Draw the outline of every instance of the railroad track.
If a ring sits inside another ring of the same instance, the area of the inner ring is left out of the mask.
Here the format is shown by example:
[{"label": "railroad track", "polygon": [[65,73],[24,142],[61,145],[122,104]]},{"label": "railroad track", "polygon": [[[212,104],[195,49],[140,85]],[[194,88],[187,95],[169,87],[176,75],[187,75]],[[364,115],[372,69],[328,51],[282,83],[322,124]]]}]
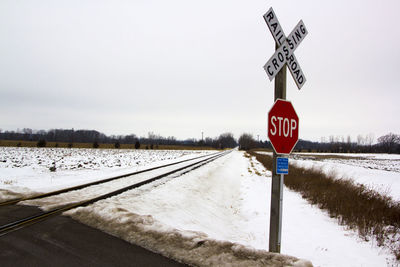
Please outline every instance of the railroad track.
[{"label": "railroad track", "polygon": [[75,190],[77,190],[123,178],[147,172],[180,164],[191,161],[190,163],[176,168],[142,181],[118,189],[92,198],[69,204],[47,211],[40,212],[40,213],[13,221],[0,226],[0,236],[4,235],[11,232],[46,219],[50,217],[75,208],[89,205],[97,201],[118,195],[132,189],[140,187],[147,184],[152,183],[162,178],[175,174],[183,174],[189,172],[206,164],[231,152],[232,151],[225,151],[223,152],[217,152],[210,155],[206,155],[190,159],[172,163],[131,173],[97,181],[48,193],[28,198],[18,199],[1,203],[0,206],[6,206],[13,205],[21,201],[43,198],[60,194]]},{"label": "railroad track", "polygon": [[23,198],[14,199],[0,203],[0,207],[7,205],[12,205],[22,201],[37,199],[57,195],[63,193],[70,192],[70,191],[82,189],[87,187],[104,183],[108,182],[122,178],[148,172],[159,169],[175,165],[182,163],[187,162],[214,155],[220,154],[222,152],[218,152],[207,155],[205,155],[189,159],[179,161],[168,164],[161,165],[156,167],[146,169],[121,175],[92,182],[79,185],[50,192],[29,197]]}]

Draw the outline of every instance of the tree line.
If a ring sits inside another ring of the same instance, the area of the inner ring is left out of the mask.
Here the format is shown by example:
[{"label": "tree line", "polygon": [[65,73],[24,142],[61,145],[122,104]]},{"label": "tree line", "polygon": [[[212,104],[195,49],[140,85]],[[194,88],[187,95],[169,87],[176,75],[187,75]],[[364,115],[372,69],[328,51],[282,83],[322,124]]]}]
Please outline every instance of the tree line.
[{"label": "tree line", "polygon": [[[38,142],[38,146],[45,146],[46,142],[58,142],[69,143],[71,148],[74,143],[93,143],[93,147],[99,147],[99,143],[108,144],[115,144],[115,148],[119,148],[120,144],[135,144],[135,147],[140,148],[141,143],[151,147],[159,145],[172,145],[189,146],[210,147],[220,149],[229,148],[233,148],[239,145],[239,149],[248,150],[258,148],[273,149],[269,141],[257,141],[250,133],[243,133],[237,141],[231,132],[224,133],[214,138],[207,137],[203,140],[191,139],[179,140],[173,136],[164,137],[149,131],[147,137],[139,137],[135,134],[123,135],[107,135],[95,130],[54,129],[48,130],[40,130],[36,131],[29,128],[15,131],[2,131],[0,128],[0,140],[30,141],[34,141]],[[329,136],[329,138],[321,138],[320,142],[309,141],[300,139],[293,150],[296,152],[318,152],[341,153],[400,153],[400,134],[389,133],[378,138],[375,144],[373,134],[367,134],[366,136],[358,135],[356,141],[352,141],[349,135],[346,139],[342,136]]]},{"label": "tree line", "polygon": [[[294,148],[294,152],[309,152],[344,153],[396,153],[400,154],[400,135],[392,133],[385,134],[377,139],[377,143],[374,143],[374,138],[372,134],[369,134],[365,136],[359,135],[357,137],[357,141],[353,142],[349,135],[346,139],[341,136],[330,136],[327,142],[327,138],[321,138],[321,142],[314,142],[300,139]],[[238,138],[239,149],[246,150],[258,148],[262,148],[273,149],[269,141],[261,142],[255,140],[251,134],[245,133]]]},{"label": "tree line", "polygon": [[95,130],[85,130],[63,129],[40,130],[36,131],[29,128],[23,128],[22,130],[12,131],[2,131],[0,128],[0,140],[31,141],[37,142],[38,146],[45,146],[47,142],[61,142],[71,144],[68,146],[72,147],[74,143],[93,143],[93,147],[99,147],[99,143],[108,144],[115,144],[115,148],[119,148],[120,144],[135,144],[135,147],[140,148],[141,143],[152,147],[159,145],[169,145],[192,146],[205,146],[220,149],[229,148],[233,148],[237,146],[237,142],[231,133],[224,133],[214,138],[207,137],[203,140],[189,139],[179,140],[173,136],[165,137],[149,132],[147,137],[139,137],[135,134],[123,135],[107,135]]}]

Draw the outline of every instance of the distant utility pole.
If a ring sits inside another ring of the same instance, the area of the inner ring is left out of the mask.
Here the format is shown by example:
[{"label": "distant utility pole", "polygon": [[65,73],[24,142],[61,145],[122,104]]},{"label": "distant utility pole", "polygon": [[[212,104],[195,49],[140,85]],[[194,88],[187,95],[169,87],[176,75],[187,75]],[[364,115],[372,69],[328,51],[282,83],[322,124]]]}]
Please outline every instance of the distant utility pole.
[{"label": "distant utility pole", "polygon": [[257,135],[258,139],[258,143],[259,141],[259,135]]},{"label": "distant utility pole", "polygon": [[203,140],[203,130],[202,132],[202,142]]}]

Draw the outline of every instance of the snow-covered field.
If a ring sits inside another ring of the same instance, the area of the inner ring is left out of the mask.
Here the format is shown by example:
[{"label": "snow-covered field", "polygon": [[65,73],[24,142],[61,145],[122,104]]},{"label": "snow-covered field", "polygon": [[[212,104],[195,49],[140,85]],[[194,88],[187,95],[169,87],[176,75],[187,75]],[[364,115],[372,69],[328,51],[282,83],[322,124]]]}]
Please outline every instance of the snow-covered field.
[{"label": "snow-covered field", "polygon": [[400,154],[367,154],[363,153],[355,154],[350,153],[346,154],[337,153],[339,154],[325,153],[297,153],[299,154],[294,154],[294,158],[305,158],[309,160],[328,162],[334,163],[343,164],[377,170],[381,170],[400,173]]},{"label": "snow-covered field", "polygon": [[[67,214],[80,221],[119,237],[170,257],[190,263],[199,263],[205,266],[213,264],[221,265],[234,262],[240,266],[254,266],[266,264],[266,259],[272,256],[267,253],[268,247],[269,214],[271,181],[271,173],[253,158],[245,157],[243,152],[233,151],[232,153],[193,171],[182,175],[164,178],[158,182],[147,185],[85,207],[71,210]],[[338,225],[335,219],[330,218],[327,213],[309,204],[296,193],[284,188],[283,211],[282,242],[281,253],[300,258],[310,260],[314,266],[377,266],[396,265],[390,252],[377,247],[372,241],[366,242],[359,239],[357,234]],[[125,163],[119,167],[102,167],[87,170],[69,169],[63,170],[69,175],[62,175],[62,168],[53,173],[48,172],[54,158],[45,160],[43,151],[37,150],[30,158],[34,164],[16,168],[26,168],[25,173],[27,180],[39,175],[48,178],[53,174],[56,181],[75,176],[75,182],[88,176],[95,177],[90,173],[105,174],[131,169],[134,163]],[[288,265],[296,263],[300,266],[307,266],[307,262],[288,257],[269,259],[277,263],[284,263]],[[176,151],[176,158],[193,157],[201,154],[195,152]],[[55,204],[61,199],[47,198],[43,202],[29,203],[43,206]],[[8,172],[12,165],[0,165],[0,179],[7,178],[4,174]],[[38,191],[32,182],[22,180],[17,182],[33,191]],[[42,156],[42,162],[49,163],[39,168],[35,156]],[[9,188],[13,185],[1,182],[0,188]],[[97,162],[102,157],[98,155],[91,160]],[[16,158],[19,152],[8,152]],[[73,162],[75,157],[71,154],[71,159],[63,162]],[[153,151],[143,151],[142,157]],[[84,195],[88,192],[82,191],[78,194]],[[374,170],[389,173],[390,171]],[[1,156],[4,161],[3,150]]]},{"label": "snow-covered field", "polygon": [[[326,174],[331,175],[340,179],[351,179],[356,183],[363,184],[372,189],[382,194],[392,197],[393,200],[400,201],[400,154],[365,154],[361,153],[355,154],[348,153],[344,154],[336,153],[295,153],[291,155],[289,162],[299,167],[308,168],[314,168],[322,170]],[[257,153],[272,155],[270,152],[259,152]]]},{"label": "snow-covered field", "polygon": [[[178,160],[182,160],[212,153],[216,151],[190,151],[168,150],[133,150],[111,149],[86,149],[64,148],[28,148],[0,147],[0,201],[25,196],[46,192],[123,174],[169,163]],[[51,167],[56,167],[55,171],[50,170]]]},{"label": "snow-covered field", "polygon": [[[400,155],[396,154],[313,154],[301,154],[291,159],[290,162],[300,167],[309,168],[318,168],[323,170],[327,174],[332,174],[339,178],[351,179],[357,183],[366,185],[370,188],[376,190],[382,194],[390,196],[396,201],[400,201]],[[328,156],[328,158],[322,159],[314,156],[319,155]],[[341,156],[346,158],[335,158],[335,156]]]}]

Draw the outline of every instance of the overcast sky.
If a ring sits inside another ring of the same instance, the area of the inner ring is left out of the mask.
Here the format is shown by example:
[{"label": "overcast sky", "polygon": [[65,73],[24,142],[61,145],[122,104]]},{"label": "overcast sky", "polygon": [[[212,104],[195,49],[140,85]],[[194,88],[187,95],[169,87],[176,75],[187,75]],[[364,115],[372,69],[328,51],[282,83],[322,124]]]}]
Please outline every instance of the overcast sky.
[{"label": "overcast sky", "polygon": [[273,103],[274,82],[269,81],[263,66],[274,52],[274,41],[262,17],[269,8],[273,8],[287,35],[302,18],[309,33],[294,53],[308,81],[300,92],[288,71],[287,80],[287,99],[292,102],[300,118],[300,138],[319,141],[322,137],[351,135],[353,141],[357,135],[373,133],[376,138],[389,132],[400,134],[400,33],[399,20],[400,0],[274,1],[208,0],[196,1],[180,0],[80,1],[1,0],[0,6],[0,127],[3,131],[21,128],[44,129],[59,128],[94,129],[109,134],[131,134],[145,136],[151,131],[159,135],[201,139],[202,130],[205,136],[214,137],[228,130],[237,136],[246,131],[263,140],[267,139],[267,114]]}]

